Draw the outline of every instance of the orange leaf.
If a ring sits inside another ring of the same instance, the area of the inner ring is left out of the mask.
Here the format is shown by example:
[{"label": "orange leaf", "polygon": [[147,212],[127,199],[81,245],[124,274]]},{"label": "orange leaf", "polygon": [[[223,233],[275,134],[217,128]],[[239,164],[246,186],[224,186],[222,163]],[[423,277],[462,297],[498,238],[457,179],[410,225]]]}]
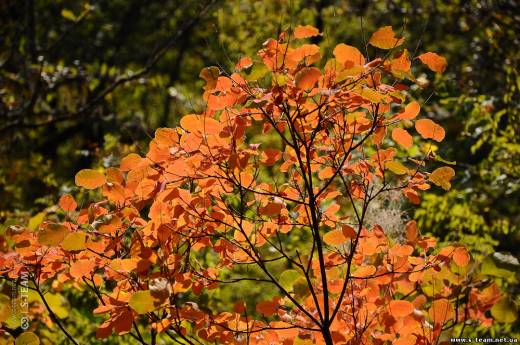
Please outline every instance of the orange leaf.
[{"label": "orange leaf", "polygon": [[245,56],[240,59],[236,66],[235,66],[238,71],[251,67],[253,63],[252,59],[248,56]]},{"label": "orange leaf", "polygon": [[311,37],[316,36],[320,34],[318,29],[312,26],[308,25],[304,26],[297,26],[294,31],[294,37],[298,39]]},{"label": "orange leaf", "polygon": [[264,215],[272,217],[277,216],[279,215],[282,208],[282,204],[274,202],[272,202],[268,204],[260,210],[261,214]]},{"label": "orange leaf", "polygon": [[92,260],[87,259],[83,259],[75,262],[71,264],[70,271],[71,276],[75,278],[81,278],[85,276],[89,276],[92,272],[96,265],[95,264]]},{"label": "orange leaf", "polygon": [[458,247],[454,250],[453,259],[453,260],[457,266],[462,267],[466,266],[469,262],[470,260],[470,256],[466,248],[462,247]]},{"label": "orange leaf", "polygon": [[389,309],[391,314],[395,317],[403,317],[407,316],[413,312],[414,310],[414,306],[411,302],[403,300],[392,300],[389,305]]},{"label": "orange leaf", "polygon": [[411,63],[409,59],[408,58],[408,51],[405,49],[399,56],[391,60],[390,65],[392,72],[397,73],[406,73],[410,71]]},{"label": "orange leaf", "polygon": [[367,266],[359,267],[354,273],[354,277],[359,278],[365,278],[371,276],[376,272],[376,268],[372,265],[365,265]]},{"label": "orange leaf", "polygon": [[58,205],[65,211],[73,211],[77,208],[77,204],[74,198],[70,194],[66,194],[62,196],[61,196],[59,200]]},{"label": "orange leaf", "polygon": [[337,170],[332,167],[326,167],[320,171],[318,175],[319,179],[324,180],[329,178],[333,176],[336,171]]},{"label": "orange leaf", "polygon": [[409,148],[412,147],[413,143],[413,139],[411,135],[404,129],[400,128],[394,128],[392,131],[392,139],[405,148]]},{"label": "orange leaf", "polygon": [[406,119],[410,120],[416,118],[420,111],[420,106],[418,102],[412,101],[414,102],[409,103],[402,112],[397,115],[396,119]]},{"label": "orange leaf", "polygon": [[256,311],[262,314],[267,317],[268,317],[276,313],[278,309],[279,303],[279,297],[274,297],[273,300],[269,301],[265,301],[261,302],[256,305]]},{"label": "orange leaf", "polygon": [[386,26],[379,29],[373,33],[369,41],[370,44],[376,47],[383,49],[391,49],[402,44],[405,40],[403,38],[399,39],[396,38],[391,26]]},{"label": "orange leaf", "polygon": [[455,314],[453,307],[450,303],[448,299],[436,299],[432,304],[428,312],[430,317],[435,324],[442,324],[449,320],[453,318]]},{"label": "orange leaf", "polygon": [[121,160],[120,167],[119,169],[122,171],[129,171],[138,167],[144,160],[141,156],[135,153],[131,153],[126,156]]},{"label": "orange leaf", "polygon": [[202,133],[210,135],[215,135],[220,133],[223,128],[222,124],[216,120],[207,116],[193,115],[186,115],[180,119],[180,124],[183,128],[189,132],[198,133]]},{"label": "orange leaf", "polygon": [[403,193],[408,200],[412,203],[417,205],[420,204],[421,201],[419,195],[417,191],[411,188],[405,188],[404,190],[403,188]]},{"label": "orange leaf", "polygon": [[344,234],[342,230],[334,230],[327,233],[323,236],[323,241],[327,244],[331,246],[337,246],[341,245],[347,241],[348,239]]},{"label": "orange leaf", "polygon": [[288,53],[287,58],[292,61],[292,64],[297,65],[301,60],[305,59],[305,63],[307,66],[312,64],[320,59],[320,51],[318,46],[313,44],[305,44],[301,46]]},{"label": "orange leaf", "polygon": [[356,231],[350,226],[348,225],[343,225],[342,228],[343,236],[345,236],[347,238],[355,238],[357,235]]},{"label": "orange leaf", "polygon": [[415,243],[417,240],[419,234],[419,230],[418,230],[416,221],[412,220],[406,224],[406,238],[409,243]]},{"label": "orange leaf", "polygon": [[445,135],[445,130],[441,126],[437,124],[433,121],[428,119],[420,119],[415,123],[415,127],[417,131],[422,137],[426,139],[430,138],[438,142],[440,142],[444,139]]},{"label": "orange leaf", "polygon": [[417,57],[421,60],[421,62],[427,65],[429,69],[433,71],[438,73],[442,73],[446,70],[447,62],[445,58],[435,53],[429,52],[427,52]]},{"label": "orange leaf", "polygon": [[321,73],[319,69],[315,67],[306,67],[299,71],[296,75],[295,80],[297,88],[305,90],[311,89],[314,85],[321,77]]},{"label": "orange leaf", "polygon": [[281,152],[279,150],[275,149],[265,149],[262,153],[261,157],[261,161],[264,165],[268,166],[272,166],[275,162],[279,160],[281,156]]},{"label": "orange leaf", "polygon": [[87,189],[94,189],[99,187],[105,184],[106,180],[104,174],[98,171],[90,169],[84,169],[80,171],[75,175],[75,182],[77,186],[83,187]]},{"label": "orange leaf", "polygon": [[361,52],[357,48],[341,43],[336,46],[333,53],[337,61],[343,65],[348,68],[352,67],[356,65],[365,65],[365,59]]},{"label": "orange leaf", "polygon": [[210,67],[206,67],[202,69],[199,75],[201,79],[205,80],[206,84],[203,89],[207,91],[214,89],[217,83],[217,80],[220,74],[220,71],[218,67],[212,66]]}]

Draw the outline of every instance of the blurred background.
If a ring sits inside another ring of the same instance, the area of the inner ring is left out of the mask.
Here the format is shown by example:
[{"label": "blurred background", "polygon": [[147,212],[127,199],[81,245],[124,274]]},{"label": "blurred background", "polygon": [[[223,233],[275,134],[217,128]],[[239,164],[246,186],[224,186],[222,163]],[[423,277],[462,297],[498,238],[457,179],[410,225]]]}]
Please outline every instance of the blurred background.
[{"label": "blurred background", "polygon": [[[417,219],[423,233],[432,233],[443,241],[461,242],[471,249],[473,257],[486,263],[487,274],[497,280],[510,297],[519,301],[520,288],[518,282],[520,247],[520,37],[520,6],[516,0],[413,1],[255,0],[160,0],[102,0],[96,1],[2,0],[0,9],[0,231],[12,224],[40,221],[64,193],[80,193],[74,185],[74,174],[82,168],[115,166],[123,156],[131,152],[143,153],[156,128],[176,126],[182,114],[198,112],[205,106],[201,99],[203,82],[198,76],[203,67],[213,65],[229,70],[242,55],[254,56],[265,40],[292,26],[310,24],[325,34],[313,41],[330,54],[331,47],[342,42],[361,48],[372,32],[380,26],[392,25],[396,32],[403,32],[409,50],[434,51],[448,58],[448,68],[443,75],[417,75],[430,86],[416,94],[424,113],[447,128],[446,140],[436,148],[436,154],[444,160],[455,161],[456,176],[452,190],[446,193],[429,192],[418,209],[403,201],[382,203],[379,207],[387,210],[389,218]],[[519,325],[494,325],[496,331],[518,334]],[[88,318],[76,326],[94,329]],[[390,219],[388,224],[401,224]]]}]

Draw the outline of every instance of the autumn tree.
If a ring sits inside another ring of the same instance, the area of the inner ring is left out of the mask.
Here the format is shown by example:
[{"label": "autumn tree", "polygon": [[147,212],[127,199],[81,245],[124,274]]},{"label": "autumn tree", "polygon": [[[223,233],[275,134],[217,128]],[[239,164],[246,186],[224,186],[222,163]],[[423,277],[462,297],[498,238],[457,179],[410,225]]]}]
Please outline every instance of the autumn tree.
[{"label": "autumn tree", "polygon": [[[459,244],[437,248],[435,238],[423,236],[414,221],[409,221],[399,236],[389,236],[379,224],[368,229],[365,217],[373,201],[391,191],[400,191],[412,204],[419,204],[421,192],[435,186],[448,190],[455,170],[446,166],[437,167],[429,147],[444,140],[445,130],[429,118],[419,117],[421,105],[410,97],[408,90],[421,82],[415,79],[411,63],[418,61],[434,73],[443,73],[447,60],[431,51],[419,55],[406,49],[405,41],[388,26],[373,32],[363,52],[351,45],[339,44],[324,60],[319,47],[305,42],[322,34],[312,26],[299,26],[265,42],[257,57],[242,57],[231,74],[217,67],[206,67],[199,75],[205,82],[203,99],[208,103],[204,111],[182,117],[179,128],[158,128],[145,156],[130,153],[119,166],[102,171],[87,169],[76,174],[76,184],[88,190],[99,190],[104,197],[81,208],[70,194],[59,200],[60,211],[33,230],[18,226],[11,227],[5,240],[0,265],[3,277],[16,283],[28,276],[30,288],[37,292],[47,312],[33,313],[33,320],[59,327],[72,343],[77,344],[47,301],[46,290],[89,289],[99,302],[92,312],[105,317],[96,334],[100,338],[127,334],[140,344],[155,344],[159,338],[181,344],[437,344],[459,324],[478,323],[489,326],[493,321],[486,314],[499,299],[499,290],[495,284],[487,285],[472,274],[470,253]],[[222,311],[210,308],[213,291],[232,289],[249,281],[264,287],[265,293],[249,306],[238,294],[235,304]],[[378,51],[375,57],[368,58],[368,44]],[[34,337],[30,331],[20,337]]]}]

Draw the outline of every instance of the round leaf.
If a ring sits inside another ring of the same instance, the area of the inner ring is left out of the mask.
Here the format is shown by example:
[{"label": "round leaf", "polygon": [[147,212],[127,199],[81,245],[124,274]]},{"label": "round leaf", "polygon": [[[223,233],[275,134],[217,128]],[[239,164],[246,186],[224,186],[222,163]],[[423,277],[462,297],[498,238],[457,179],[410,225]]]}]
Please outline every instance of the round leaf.
[{"label": "round leaf", "polygon": [[83,187],[87,189],[94,189],[99,187],[105,184],[106,180],[105,175],[100,172],[95,170],[89,169],[83,169],[76,174],[75,178],[75,182],[77,186]]},{"label": "round leaf", "polygon": [[15,345],[39,345],[40,341],[38,337],[35,333],[31,332],[25,332],[18,336],[15,341]]},{"label": "round leaf", "polygon": [[86,234],[83,232],[75,232],[73,233],[69,233],[65,238],[61,244],[62,248],[69,251],[77,251],[84,250],[86,247]]},{"label": "round leaf", "polygon": [[451,189],[451,185],[450,181],[455,175],[455,170],[450,167],[442,167],[437,169],[436,169],[430,174],[429,179],[430,181],[446,190],[450,190]]},{"label": "round leaf", "polygon": [[50,246],[55,246],[60,244],[69,232],[69,229],[65,226],[61,224],[54,223],[50,223],[45,225],[43,229],[39,231],[38,236],[38,240],[40,244]]},{"label": "round leaf", "polygon": [[516,321],[518,312],[516,304],[510,300],[508,296],[504,296],[491,308],[491,313],[494,319],[499,322],[504,323],[512,323]]},{"label": "round leaf", "polygon": [[129,304],[130,307],[139,314],[145,314],[154,310],[155,310],[154,299],[149,290],[144,291],[139,291],[133,294],[130,299]]}]

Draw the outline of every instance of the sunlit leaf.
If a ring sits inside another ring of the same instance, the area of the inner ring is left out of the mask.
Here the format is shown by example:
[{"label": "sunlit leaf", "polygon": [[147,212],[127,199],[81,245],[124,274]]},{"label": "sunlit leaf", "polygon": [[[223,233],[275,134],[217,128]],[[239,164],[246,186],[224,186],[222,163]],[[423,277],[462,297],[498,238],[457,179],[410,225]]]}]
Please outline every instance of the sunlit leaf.
[{"label": "sunlit leaf", "polygon": [[518,309],[515,303],[508,297],[510,296],[505,295],[493,306],[491,310],[491,314],[496,321],[503,323],[512,323],[516,321],[518,316]]},{"label": "sunlit leaf", "polygon": [[61,224],[53,223],[47,223],[38,233],[38,240],[40,244],[50,246],[54,246],[59,245],[70,231],[67,227]]},{"label": "sunlit leaf", "polygon": [[100,187],[106,183],[106,179],[103,173],[96,170],[88,169],[83,169],[76,174],[75,178],[75,182],[77,186],[83,187],[87,189],[94,189]]},{"label": "sunlit leaf", "polygon": [[450,190],[451,188],[451,180],[455,175],[455,171],[450,167],[443,167],[435,169],[429,176],[429,181],[430,181],[446,190]]},{"label": "sunlit leaf", "polygon": [[129,306],[135,311],[139,314],[145,314],[154,311],[155,309],[154,299],[149,290],[143,291],[138,291],[133,294],[132,295],[129,302]]},{"label": "sunlit leaf", "polygon": [[319,35],[319,30],[316,28],[312,26],[308,25],[302,26],[300,25],[295,28],[294,33],[295,38],[299,39],[311,37]]},{"label": "sunlit leaf", "polygon": [[383,49],[391,49],[400,45],[404,42],[404,38],[397,39],[393,30],[391,26],[386,26],[379,29],[373,33],[369,41],[370,44],[376,47]]},{"label": "sunlit leaf", "polygon": [[445,137],[445,132],[444,128],[437,124],[433,121],[428,119],[421,119],[416,121],[415,126],[417,131],[423,138],[428,139],[430,138],[440,143]]},{"label": "sunlit leaf", "polygon": [[445,58],[435,53],[429,52],[426,53],[422,54],[417,57],[422,62],[427,65],[429,69],[433,71],[438,73],[442,73],[446,70],[447,62]]},{"label": "sunlit leaf", "polygon": [[15,341],[15,345],[39,345],[40,343],[39,337],[34,333],[32,332],[24,332],[17,337]]}]

